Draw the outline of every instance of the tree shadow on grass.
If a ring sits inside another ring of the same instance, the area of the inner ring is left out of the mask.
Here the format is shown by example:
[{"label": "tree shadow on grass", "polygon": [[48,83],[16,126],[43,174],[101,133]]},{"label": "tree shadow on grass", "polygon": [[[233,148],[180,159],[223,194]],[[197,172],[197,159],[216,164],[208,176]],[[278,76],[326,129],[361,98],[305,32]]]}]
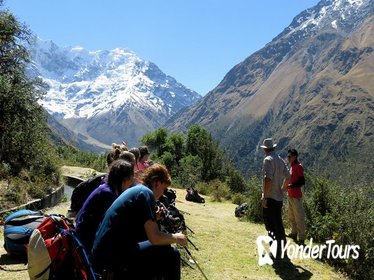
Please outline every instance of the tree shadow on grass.
[{"label": "tree shadow on grass", "polygon": [[276,274],[282,279],[296,279],[307,280],[311,278],[313,274],[309,271],[300,266],[296,266],[288,259],[282,259],[280,260],[274,260],[273,267]]}]

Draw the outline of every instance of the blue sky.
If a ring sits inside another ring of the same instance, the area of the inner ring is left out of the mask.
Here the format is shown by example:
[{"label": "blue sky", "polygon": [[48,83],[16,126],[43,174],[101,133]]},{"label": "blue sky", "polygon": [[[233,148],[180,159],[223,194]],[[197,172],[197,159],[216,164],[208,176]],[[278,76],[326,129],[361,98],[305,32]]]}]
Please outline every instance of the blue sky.
[{"label": "blue sky", "polygon": [[231,68],[262,47],[289,25],[294,17],[304,10],[318,4],[318,0],[169,0],[66,0],[62,1],[52,0],[6,0],[5,5],[40,38],[53,41],[60,46],[81,46],[89,50],[109,50],[118,47],[131,49],[141,57],[158,65],[161,70],[189,88],[203,95],[217,86],[224,76]]}]

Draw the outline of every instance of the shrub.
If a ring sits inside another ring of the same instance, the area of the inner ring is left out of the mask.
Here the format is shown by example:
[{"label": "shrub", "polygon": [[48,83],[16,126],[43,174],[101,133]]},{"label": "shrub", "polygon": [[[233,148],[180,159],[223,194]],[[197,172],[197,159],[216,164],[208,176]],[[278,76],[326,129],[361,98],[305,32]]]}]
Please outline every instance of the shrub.
[{"label": "shrub", "polygon": [[213,201],[216,201],[221,202],[222,200],[226,200],[231,198],[230,190],[226,183],[222,182],[221,181],[216,179],[208,183],[209,194],[212,198]]},{"label": "shrub", "polygon": [[165,152],[160,158],[160,162],[167,168],[170,173],[170,174],[173,178],[176,174],[175,165],[175,160],[173,156],[170,152]]},{"label": "shrub", "polygon": [[233,204],[241,205],[241,204],[246,202],[248,201],[248,197],[245,194],[241,193],[235,193],[233,194],[231,199],[232,199]]},{"label": "shrub", "polygon": [[226,183],[229,187],[231,192],[236,193],[243,193],[247,190],[247,186],[245,181],[243,177],[240,172],[236,169],[235,168],[233,164],[229,163],[224,165],[223,170],[225,178]]},{"label": "shrub", "polygon": [[355,186],[343,187],[324,178],[312,178],[304,199],[306,214],[306,223],[308,234],[315,240],[322,243],[333,238],[337,244],[344,245],[360,245],[359,258],[357,259],[350,258],[346,259],[329,259],[328,262],[344,270],[351,277],[355,279],[373,279],[374,273],[374,202],[373,203],[374,190],[373,186]]},{"label": "shrub", "polygon": [[53,187],[50,183],[49,180],[45,180],[39,179],[35,182],[29,182],[27,185],[27,192],[29,196],[31,196],[32,199],[38,199],[42,198],[51,193],[52,193],[53,189]]},{"label": "shrub", "polygon": [[231,194],[229,188],[226,183],[223,182],[217,179],[207,183],[205,182],[199,182],[199,183],[195,185],[195,189],[201,194],[203,195],[207,195],[211,196],[212,200],[212,201],[216,201],[221,202],[222,200],[226,200],[231,198]]},{"label": "shrub", "polygon": [[205,182],[201,182],[201,181],[197,183],[194,188],[201,194],[204,195],[208,195],[210,192],[209,188],[209,184]]},{"label": "shrub", "polygon": [[7,200],[15,203],[16,204],[22,204],[27,202],[27,187],[28,185],[22,179],[18,178],[12,178],[10,181],[8,186],[5,192],[5,196]]},{"label": "shrub", "polygon": [[195,186],[201,179],[201,174],[202,164],[200,158],[196,156],[189,155],[184,157],[180,160],[180,169],[177,175],[177,180],[186,188]]},{"label": "shrub", "polygon": [[263,222],[262,204],[261,200],[262,192],[262,186],[260,178],[252,177],[249,182],[248,199],[248,203],[249,207],[247,213],[246,213],[248,220],[249,220],[256,223]]},{"label": "shrub", "polygon": [[105,172],[107,168],[107,163],[106,159],[107,157],[107,153],[101,154],[100,155],[90,152],[81,151],[71,146],[60,146],[56,148],[56,152],[57,156],[60,160],[60,164],[67,165],[75,165],[83,167],[92,168],[96,170],[101,172]]}]

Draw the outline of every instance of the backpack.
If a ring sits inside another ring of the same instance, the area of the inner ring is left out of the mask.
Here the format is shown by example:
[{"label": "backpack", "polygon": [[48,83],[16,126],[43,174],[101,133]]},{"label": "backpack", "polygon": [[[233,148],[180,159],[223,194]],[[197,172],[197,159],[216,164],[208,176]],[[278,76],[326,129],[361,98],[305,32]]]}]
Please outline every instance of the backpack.
[{"label": "backpack", "polygon": [[22,209],[15,212],[6,217],[4,221],[4,247],[9,255],[18,257],[23,258],[27,258],[27,248],[29,241],[31,235],[33,231],[42,221],[44,217],[40,212]]},{"label": "backpack", "polygon": [[[166,189],[164,193],[165,198],[166,196],[167,204],[170,205],[175,205],[176,197],[176,191],[175,191],[171,189]],[[165,202],[164,204],[166,205]]]},{"label": "backpack", "polygon": [[189,201],[200,203],[205,203],[205,199],[198,194],[198,190],[197,192],[194,188],[187,188],[186,190],[187,192],[185,198],[188,202]]},{"label": "backpack", "polygon": [[159,199],[160,202],[167,208],[169,208],[170,205],[175,205],[176,195],[176,191],[175,191],[171,189],[165,189],[164,193]]},{"label": "backpack", "polygon": [[244,203],[240,205],[235,208],[235,217],[241,217],[245,215],[247,213],[249,206],[247,203]]},{"label": "backpack", "polygon": [[163,218],[158,221],[161,231],[168,233],[173,233],[184,231],[188,228],[187,227],[185,222],[184,215],[175,207],[176,206],[171,204],[167,206],[160,200],[159,200],[157,201],[156,202],[156,206],[164,209],[164,212],[162,217]]},{"label": "backpack", "polygon": [[104,176],[102,175],[98,175],[88,179],[78,184],[74,189],[72,193],[70,209],[68,211],[71,218],[75,217],[76,215],[82,207],[84,203],[88,197],[95,189],[101,185],[104,178]]},{"label": "backpack", "polygon": [[68,219],[61,215],[48,215],[43,221],[34,231],[30,237],[28,253],[28,272],[31,280],[46,280],[50,279],[59,280],[95,280],[96,278],[87,255],[83,246],[75,234],[72,223]]}]

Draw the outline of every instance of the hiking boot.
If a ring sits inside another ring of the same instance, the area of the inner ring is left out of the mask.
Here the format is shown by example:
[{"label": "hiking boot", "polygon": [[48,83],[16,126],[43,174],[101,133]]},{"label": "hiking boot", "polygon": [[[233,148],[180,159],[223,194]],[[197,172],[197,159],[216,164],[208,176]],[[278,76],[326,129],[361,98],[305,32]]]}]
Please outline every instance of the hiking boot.
[{"label": "hiking boot", "polygon": [[285,235],[290,238],[296,243],[297,243],[297,234],[289,233],[291,234]]}]

